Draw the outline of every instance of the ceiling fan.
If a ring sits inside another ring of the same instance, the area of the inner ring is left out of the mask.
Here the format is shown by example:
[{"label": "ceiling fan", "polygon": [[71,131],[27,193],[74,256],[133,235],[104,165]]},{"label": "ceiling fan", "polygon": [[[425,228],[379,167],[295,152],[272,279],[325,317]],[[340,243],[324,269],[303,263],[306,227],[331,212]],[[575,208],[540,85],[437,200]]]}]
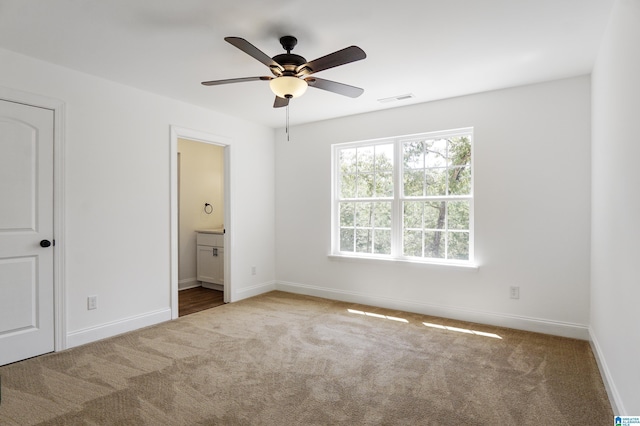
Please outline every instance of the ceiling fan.
[{"label": "ceiling fan", "polygon": [[366,55],[362,49],[356,46],[351,46],[311,61],[307,61],[304,57],[291,53],[298,40],[292,36],[284,36],[280,38],[280,43],[287,53],[277,55],[272,58],[267,55],[244,39],[237,37],[224,37],[226,41],[261,62],[269,68],[273,76],[248,77],[201,82],[206,86],[210,86],[258,80],[269,81],[271,89],[276,96],[273,107],[278,108],[287,106],[290,99],[301,96],[309,86],[354,98],[360,96],[364,91],[364,89],[333,81],[310,76],[320,71],[364,59]]}]

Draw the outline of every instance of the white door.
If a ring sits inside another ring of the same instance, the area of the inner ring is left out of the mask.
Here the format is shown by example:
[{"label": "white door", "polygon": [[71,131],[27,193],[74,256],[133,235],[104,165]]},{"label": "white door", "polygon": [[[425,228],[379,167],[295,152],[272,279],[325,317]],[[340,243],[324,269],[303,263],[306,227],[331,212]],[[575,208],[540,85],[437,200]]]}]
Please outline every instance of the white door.
[{"label": "white door", "polygon": [[54,115],[52,110],[0,100],[0,366],[9,363],[53,351],[54,341],[53,246],[43,247],[53,242],[53,169]]}]

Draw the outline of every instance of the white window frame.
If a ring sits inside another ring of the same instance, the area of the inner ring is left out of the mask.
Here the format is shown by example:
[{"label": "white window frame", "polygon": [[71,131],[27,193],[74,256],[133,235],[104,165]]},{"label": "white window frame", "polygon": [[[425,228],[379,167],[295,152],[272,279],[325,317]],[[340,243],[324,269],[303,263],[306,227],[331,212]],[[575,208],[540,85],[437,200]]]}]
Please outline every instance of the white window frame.
[{"label": "white window frame", "polygon": [[[474,133],[472,127],[384,138],[335,144],[331,145],[331,189],[332,193],[331,210],[331,257],[358,259],[366,259],[470,267],[475,267],[474,245],[474,152]],[[356,202],[375,201],[391,201],[392,205],[391,232],[391,255],[381,254],[340,251],[340,214],[339,203],[346,200],[340,198],[340,179],[339,154],[340,150],[347,148],[365,147],[390,143],[394,144],[394,165],[393,172],[394,180],[393,197],[375,198],[358,198]],[[405,197],[403,193],[403,175],[404,171],[403,152],[403,143],[417,140],[449,138],[468,135],[471,139],[471,187],[469,195],[455,195],[412,197]],[[402,255],[403,233],[403,201],[453,201],[455,200],[469,200],[469,260],[411,257]]]}]

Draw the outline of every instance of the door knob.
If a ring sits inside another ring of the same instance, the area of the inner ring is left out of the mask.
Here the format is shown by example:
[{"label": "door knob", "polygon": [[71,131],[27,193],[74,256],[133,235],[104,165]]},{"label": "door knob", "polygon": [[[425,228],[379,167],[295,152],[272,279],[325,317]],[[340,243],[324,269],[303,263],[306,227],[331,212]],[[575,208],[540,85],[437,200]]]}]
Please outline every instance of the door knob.
[{"label": "door knob", "polygon": [[40,246],[45,248],[51,246],[51,242],[48,240],[44,239],[40,241]]}]

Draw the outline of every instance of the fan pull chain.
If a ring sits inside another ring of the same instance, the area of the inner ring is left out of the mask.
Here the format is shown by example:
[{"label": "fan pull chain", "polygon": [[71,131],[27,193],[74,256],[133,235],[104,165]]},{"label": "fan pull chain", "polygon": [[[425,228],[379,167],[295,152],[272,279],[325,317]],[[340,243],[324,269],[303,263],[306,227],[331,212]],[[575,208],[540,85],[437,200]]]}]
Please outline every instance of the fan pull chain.
[{"label": "fan pull chain", "polygon": [[287,141],[290,141],[289,122],[289,104],[287,104],[286,109],[286,127]]}]

